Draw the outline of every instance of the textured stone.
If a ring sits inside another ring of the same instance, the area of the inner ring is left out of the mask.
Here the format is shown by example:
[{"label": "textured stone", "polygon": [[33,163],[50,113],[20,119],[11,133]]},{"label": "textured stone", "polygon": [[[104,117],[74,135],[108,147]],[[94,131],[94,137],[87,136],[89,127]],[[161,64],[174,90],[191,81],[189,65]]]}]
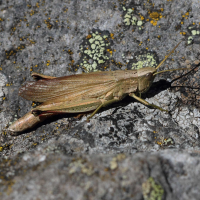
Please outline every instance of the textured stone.
[{"label": "textured stone", "polygon": [[[200,100],[199,89],[200,81],[198,68],[200,51],[198,34],[199,28],[199,4],[197,0],[187,1],[156,1],[148,2],[139,0],[133,1],[117,1],[113,0],[105,1],[80,0],[74,1],[67,0],[37,1],[33,0],[27,1],[20,0],[16,1],[0,1],[0,113],[0,199],[95,199],[147,199],[151,197],[159,199],[175,199],[186,200],[199,198],[200,144],[199,140],[200,116],[199,110]],[[86,123],[86,115],[80,119],[72,118],[77,115],[68,114],[50,119],[27,132],[17,136],[13,136],[7,131],[7,127],[18,118],[30,111],[32,103],[18,96],[18,90],[24,82],[32,80],[30,75],[32,71],[52,76],[61,76],[82,73],[86,67],[95,70],[120,70],[131,69],[136,62],[141,67],[149,65],[156,66],[181,39],[185,39],[159,70],[172,69],[189,66],[196,68],[187,75],[173,82],[177,78],[186,73],[181,71],[158,74],[150,90],[143,96],[147,101],[170,111],[169,114],[146,106],[129,97],[102,110]],[[170,89],[171,81],[173,86],[190,86]],[[196,35],[191,34],[195,31]]]}]

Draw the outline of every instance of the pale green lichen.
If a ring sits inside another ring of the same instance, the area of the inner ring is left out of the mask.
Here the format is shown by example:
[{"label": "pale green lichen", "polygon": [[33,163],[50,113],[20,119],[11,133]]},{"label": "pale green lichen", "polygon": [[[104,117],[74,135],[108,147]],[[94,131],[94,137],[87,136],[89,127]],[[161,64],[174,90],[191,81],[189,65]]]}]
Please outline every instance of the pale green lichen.
[{"label": "pale green lichen", "polygon": [[126,11],[129,13],[132,13],[133,11],[134,10],[130,8]]},{"label": "pale green lichen", "polygon": [[92,68],[95,69],[96,69],[97,65],[96,61],[94,61],[92,65]]},{"label": "pale green lichen", "polygon": [[151,67],[156,66],[156,63],[157,65],[155,58],[154,60],[154,56],[149,53],[146,54],[137,56],[137,58],[136,56],[137,62],[132,64],[132,69],[140,69],[146,67]]},{"label": "pale green lichen", "polygon": [[134,9],[130,8],[127,9],[123,8],[123,9],[125,12],[123,19],[124,24],[127,26],[133,25],[134,26],[138,26],[139,30],[142,30],[143,27],[141,26],[145,23],[142,20],[145,18],[139,14],[134,13]]},{"label": "pale green lichen", "polygon": [[143,22],[141,20],[137,22],[137,26],[142,26]]},{"label": "pale green lichen", "polygon": [[195,30],[193,30],[191,31],[192,35],[196,35],[197,33],[197,31]]},{"label": "pale green lichen", "polygon": [[125,25],[130,25],[130,19],[129,18],[125,18],[124,21]]},{"label": "pale green lichen", "polygon": [[131,18],[131,15],[127,14],[123,17],[126,18]]},{"label": "pale green lichen", "polygon": [[92,43],[96,40],[94,38],[90,38],[89,41],[91,43]]},{"label": "pale green lichen", "polygon": [[136,25],[138,20],[135,16],[133,16],[131,21],[132,23],[132,25]]},{"label": "pale green lichen", "polygon": [[[108,38],[109,40],[109,36],[106,34],[99,33],[98,31],[95,31],[95,33],[90,34],[90,38],[89,39],[85,41],[85,43],[84,48],[81,44],[81,52],[85,54],[85,55],[83,58],[81,63],[80,64],[84,70],[88,72],[93,71],[97,71],[98,69],[97,70],[98,65],[105,63],[109,58],[108,56],[109,54],[110,55],[107,51],[105,47],[109,48],[110,44]],[[108,55],[106,55],[107,53]]]},{"label": "pale green lichen", "polygon": [[104,60],[98,60],[98,63],[101,64],[105,62]]},{"label": "pale green lichen", "polygon": [[142,184],[142,188],[144,200],[162,200],[162,197],[164,193],[164,190],[161,185],[155,183],[154,179],[151,176],[147,181]]},{"label": "pale green lichen", "polygon": [[94,45],[93,43],[91,46],[92,49],[95,49],[96,47],[95,43]]},{"label": "pale green lichen", "polygon": [[188,26],[188,29],[190,33],[190,37],[189,35],[187,41],[188,45],[191,44],[192,44],[193,40],[193,38],[199,36],[200,32],[199,30],[199,26],[197,26],[194,22],[193,24]]}]

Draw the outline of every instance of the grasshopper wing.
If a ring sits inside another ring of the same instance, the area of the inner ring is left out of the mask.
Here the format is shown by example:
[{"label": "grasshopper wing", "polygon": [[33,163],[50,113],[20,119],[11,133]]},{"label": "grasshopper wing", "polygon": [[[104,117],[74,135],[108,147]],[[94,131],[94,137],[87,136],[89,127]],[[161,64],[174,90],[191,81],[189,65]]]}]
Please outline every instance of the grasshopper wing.
[{"label": "grasshopper wing", "polygon": [[19,89],[19,95],[28,100],[39,102],[56,101],[67,101],[82,97],[82,98],[87,97],[98,97],[103,95],[115,88],[118,80],[117,80],[112,71],[107,71],[105,72],[96,72],[85,74],[81,74],[62,77],[50,79],[44,79],[36,81],[28,82],[23,86]]}]

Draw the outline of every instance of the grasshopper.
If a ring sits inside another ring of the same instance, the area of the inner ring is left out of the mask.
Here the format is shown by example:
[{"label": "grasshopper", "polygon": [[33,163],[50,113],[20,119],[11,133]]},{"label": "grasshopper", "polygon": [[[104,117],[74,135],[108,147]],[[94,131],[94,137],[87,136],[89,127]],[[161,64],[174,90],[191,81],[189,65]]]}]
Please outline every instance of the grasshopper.
[{"label": "grasshopper", "polygon": [[28,82],[20,88],[19,95],[25,99],[43,103],[33,109],[24,116],[13,123],[9,128],[10,131],[17,132],[22,132],[34,127],[35,125],[49,117],[61,113],[84,113],[90,111],[94,112],[87,118],[88,120],[92,117],[102,108],[121,100],[128,95],[132,97],[145,105],[153,107],[162,111],[167,111],[153,104],[151,104],[141,98],[141,93],[147,92],[153,83],[156,74],[165,72],[186,69],[184,68],[174,69],[157,72],[158,69],[180,44],[180,41],[174,48],[161,62],[156,68],[152,67],[146,67],[141,69],[135,70],[100,71],[98,72],[86,73],[61,77],[56,77],[48,76],[37,73],[32,73],[32,77],[38,81],[34,81]]}]

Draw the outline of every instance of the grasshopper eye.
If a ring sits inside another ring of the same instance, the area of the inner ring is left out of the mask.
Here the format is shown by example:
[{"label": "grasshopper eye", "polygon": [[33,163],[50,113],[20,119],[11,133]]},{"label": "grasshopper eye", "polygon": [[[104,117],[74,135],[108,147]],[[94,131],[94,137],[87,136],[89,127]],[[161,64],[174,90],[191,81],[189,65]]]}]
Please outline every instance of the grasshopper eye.
[{"label": "grasshopper eye", "polygon": [[151,73],[147,73],[146,76],[147,77],[151,76],[153,74]]}]

